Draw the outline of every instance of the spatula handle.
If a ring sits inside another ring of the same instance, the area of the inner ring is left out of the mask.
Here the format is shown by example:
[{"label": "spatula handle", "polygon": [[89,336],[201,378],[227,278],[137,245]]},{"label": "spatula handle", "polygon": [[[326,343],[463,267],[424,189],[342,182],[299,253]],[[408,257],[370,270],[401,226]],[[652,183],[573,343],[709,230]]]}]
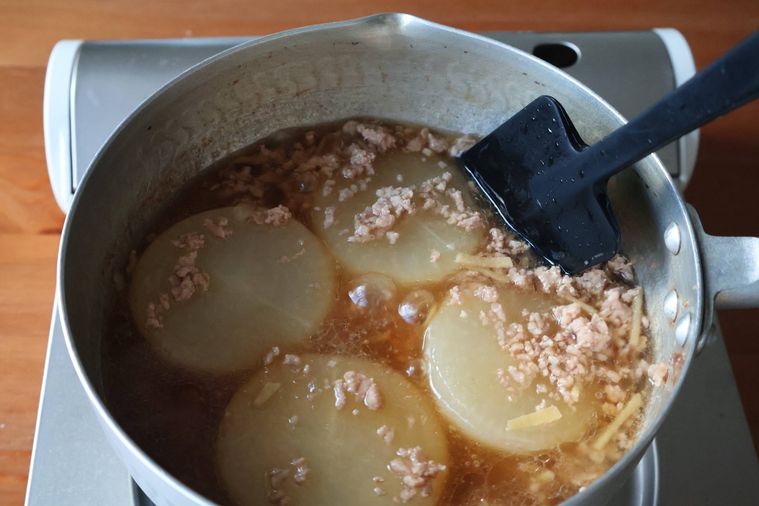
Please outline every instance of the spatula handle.
[{"label": "spatula handle", "polygon": [[687,133],[759,96],[759,30],[640,115],[599,142],[586,149],[576,161],[584,165],[584,172],[597,181],[602,181]]}]

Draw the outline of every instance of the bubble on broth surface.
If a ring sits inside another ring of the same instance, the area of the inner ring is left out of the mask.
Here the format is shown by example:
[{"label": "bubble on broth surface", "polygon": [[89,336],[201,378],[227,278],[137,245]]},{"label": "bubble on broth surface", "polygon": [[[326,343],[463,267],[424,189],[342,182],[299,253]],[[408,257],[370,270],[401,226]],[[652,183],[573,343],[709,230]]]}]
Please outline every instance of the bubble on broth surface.
[{"label": "bubble on broth surface", "polygon": [[455,257],[458,252],[472,253],[482,244],[485,232],[483,228],[468,231],[430,210],[418,209],[414,214],[401,216],[390,232],[396,234],[363,242],[349,241],[350,236],[354,233],[354,217],[377,201],[376,191],[386,187],[407,188],[447,173],[452,176],[448,187],[460,190],[465,203],[471,206],[473,202],[466,179],[457,167],[450,165],[451,160],[434,154],[424,158],[418,153],[394,151],[379,155],[374,163],[374,174],[366,184],[365,190],[356,185],[356,192],[348,191],[356,182],[352,180],[339,180],[327,194],[323,191],[317,192],[312,217],[313,227],[323,238],[342,265],[352,272],[373,272],[387,275],[402,285],[437,282],[456,270]]},{"label": "bubble on broth surface", "polygon": [[314,332],[324,319],[334,299],[334,264],[318,239],[298,221],[271,212],[270,224],[265,223],[268,214],[255,216],[245,207],[228,207],[196,214],[174,225],[155,239],[144,252],[134,270],[129,295],[130,309],[136,326],[161,356],[180,365],[216,373],[230,372],[254,365],[272,346],[298,343]]},{"label": "bubble on broth surface", "polygon": [[[429,383],[442,413],[466,435],[488,446],[514,453],[535,451],[555,447],[564,442],[579,440],[590,427],[597,402],[591,392],[585,392],[578,403],[571,407],[548,397],[547,393],[536,394],[536,384],[542,380],[540,376],[532,383],[512,392],[499,379],[499,369],[506,372],[515,362],[510,353],[501,348],[494,326],[483,321],[491,306],[473,294],[471,288],[460,291],[460,304],[443,304],[431,320],[425,332],[424,352],[428,365]],[[545,296],[503,285],[498,290],[497,300],[503,308],[507,323],[521,320],[521,312],[525,309],[532,311],[547,311],[554,303]],[[551,421],[521,428],[509,428],[510,423],[530,425],[529,420],[519,418],[547,408]],[[557,410],[561,417],[555,420]]]},{"label": "bubble on broth surface", "polygon": [[408,324],[417,324],[425,322],[433,309],[435,304],[434,296],[427,290],[420,289],[409,292],[400,303],[398,307],[398,312],[401,318]]},{"label": "bubble on broth surface", "polygon": [[446,436],[432,405],[419,390],[400,374],[381,364],[353,357],[308,354],[300,356],[297,364],[278,361],[260,371],[236,393],[228,406],[219,430],[216,452],[219,472],[232,499],[242,505],[257,505],[286,500],[290,504],[332,505],[341,504],[392,504],[394,500],[412,499],[411,504],[435,505],[446,485],[448,457]]},{"label": "bubble on broth surface", "polygon": [[389,277],[381,274],[370,273],[359,276],[351,281],[349,287],[348,296],[354,306],[360,310],[369,311],[380,311],[385,308],[387,304],[395,298],[397,291],[395,284]]}]

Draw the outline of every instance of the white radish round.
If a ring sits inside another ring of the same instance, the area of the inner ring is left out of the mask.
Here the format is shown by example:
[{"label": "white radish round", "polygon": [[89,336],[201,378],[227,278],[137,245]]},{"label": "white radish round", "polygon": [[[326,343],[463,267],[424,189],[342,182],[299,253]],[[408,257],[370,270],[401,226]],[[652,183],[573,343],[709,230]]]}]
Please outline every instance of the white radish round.
[{"label": "white radish round", "polygon": [[[382,505],[413,497],[411,504],[435,505],[444,488],[447,475],[448,454],[446,436],[432,405],[415,386],[400,374],[380,364],[352,357],[321,355],[303,355],[282,359],[261,370],[234,395],[227,408],[219,430],[216,453],[219,473],[232,501],[243,506],[274,503],[301,504],[332,506],[342,504]],[[353,377],[373,385],[374,394],[359,395],[341,390],[336,394],[335,383]],[[399,449],[416,449],[421,468],[427,473],[398,473],[404,466],[404,458],[398,455]],[[346,397],[344,405],[336,408],[336,401],[343,393]]]},{"label": "white radish round", "polygon": [[[515,366],[516,362],[509,352],[501,348],[493,322],[482,324],[481,313],[486,319],[492,306],[473,294],[472,289],[462,289],[460,293],[461,304],[443,304],[427,326],[424,339],[424,352],[428,367],[429,382],[441,412],[466,435],[488,446],[514,453],[538,451],[553,448],[562,443],[580,439],[589,428],[598,405],[589,387],[581,394],[579,402],[571,407],[544,394],[536,394],[536,384],[544,380],[541,376],[529,385],[511,392],[499,379],[498,370],[507,371],[509,366]],[[508,286],[498,287],[497,300],[503,308],[507,327],[510,322],[523,322],[522,310],[546,312],[554,303],[545,296]],[[552,387],[546,382],[542,384],[550,391]]]},{"label": "white radish round", "polygon": [[[456,270],[455,258],[457,253],[474,253],[483,242],[485,231],[484,227],[468,231],[457,225],[448,223],[446,218],[430,210],[422,210],[420,204],[415,214],[403,214],[392,227],[388,235],[363,242],[350,242],[349,237],[354,234],[354,217],[377,201],[376,191],[381,188],[418,186],[425,181],[450,172],[452,178],[447,186],[461,191],[466,206],[476,209],[465,177],[451,160],[433,154],[424,160],[421,154],[395,151],[379,155],[374,165],[375,173],[362,191],[356,181],[343,179],[336,173],[336,183],[326,196],[323,190],[317,191],[312,219],[314,230],[323,238],[342,265],[354,273],[373,272],[390,276],[399,284],[429,283],[438,281]],[[354,184],[358,185],[356,193],[346,198],[344,191]],[[445,194],[440,200],[454,209],[455,203]]]},{"label": "white radish round", "polygon": [[[316,330],[327,314],[335,297],[334,262],[321,243],[306,227],[292,218],[278,225],[261,223],[265,215],[256,215],[244,206],[207,211],[190,217],[174,225],[155,239],[140,258],[133,273],[129,295],[130,307],[135,324],[160,355],[179,365],[215,373],[226,373],[252,366],[273,346],[299,343]],[[276,211],[272,212],[270,217],[277,218]]]}]

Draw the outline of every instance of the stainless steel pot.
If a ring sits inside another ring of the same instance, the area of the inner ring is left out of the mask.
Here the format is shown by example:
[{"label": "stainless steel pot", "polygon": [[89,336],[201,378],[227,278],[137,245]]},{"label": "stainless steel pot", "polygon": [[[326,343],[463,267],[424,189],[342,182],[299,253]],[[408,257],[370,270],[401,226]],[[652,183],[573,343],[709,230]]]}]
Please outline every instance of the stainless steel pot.
[{"label": "stainless steel pot", "polygon": [[[103,402],[100,355],[108,310],[115,300],[114,276],[124,267],[127,253],[178,187],[212,162],[276,130],[290,126],[330,121],[351,116],[372,116],[426,124],[442,129],[485,134],[540,94],[555,95],[568,110],[583,138],[594,143],[625,120],[592,91],[557,69],[518,50],[486,38],[402,14],[389,14],[283,32],[233,48],[196,66],[153,96],[125,121],[97,155],[76,196],[64,228],[58,272],[60,309],[68,348],[79,377],[109,439],[139,486],[158,504],[209,504],[206,500],[159,468],[121,429]],[[759,238],[713,238],[702,231],[694,212],[688,210],[658,158],[652,155],[610,182],[611,199],[623,231],[623,250],[631,257],[646,294],[646,303],[656,341],[655,360],[668,362],[681,353],[684,362],[674,386],[658,389],[650,404],[640,439],[632,450],[606,474],[566,503],[571,504],[603,504],[626,480],[663,421],[712,322],[714,308],[759,306]]]}]

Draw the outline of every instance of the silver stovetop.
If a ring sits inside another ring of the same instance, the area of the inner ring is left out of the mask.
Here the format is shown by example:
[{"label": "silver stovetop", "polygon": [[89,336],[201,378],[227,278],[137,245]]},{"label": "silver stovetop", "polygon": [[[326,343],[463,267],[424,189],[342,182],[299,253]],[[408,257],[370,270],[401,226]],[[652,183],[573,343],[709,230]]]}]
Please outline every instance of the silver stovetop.
[{"label": "silver stovetop", "polygon": [[[55,48],[49,64],[45,92],[45,141],[51,182],[58,204],[67,212],[72,195],[92,158],[109,134],[143,99],[193,64],[247,39],[189,39],[165,41],[100,42],[63,41]],[[717,330],[709,345],[695,361],[673,410],[626,488],[612,501],[612,505],[744,505],[759,504],[759,468],[723,341]],[[70,363],[56,311],[54,307],[27,494],[27,505],[121,505],[147,504],[107,443]],[[689,49],[679,33],[669,30],[639,32],[554,34],[522,33],[492,33],[487,35],[531,52],[538,44],[561,42],[576,52],[580,59],[566,70],[598,92],[625,115],[633,115],[691,75],[694,69]],[[687,184],[695,160],[698,138],[697,133],[658,152],[681,189]]]}]

